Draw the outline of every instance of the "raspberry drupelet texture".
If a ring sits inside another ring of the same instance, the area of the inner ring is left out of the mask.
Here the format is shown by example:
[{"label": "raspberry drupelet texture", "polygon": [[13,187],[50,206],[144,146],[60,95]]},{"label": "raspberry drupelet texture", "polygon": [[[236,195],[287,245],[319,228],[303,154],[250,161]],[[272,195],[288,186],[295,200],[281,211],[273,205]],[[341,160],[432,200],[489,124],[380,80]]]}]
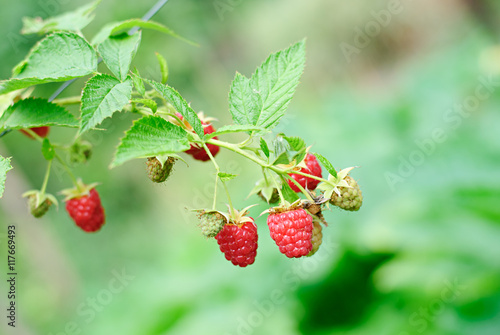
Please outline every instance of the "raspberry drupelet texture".
[{"label": "raspberry drupelet texture", "polygon": [[313,218],[303,209],[296,209],[279,213],[271,214],[268,217],[267,221],[272,239],[274,240],[279,248],[280,252],[291,258],[296,258],[308,255],[312,249],[312,242],[311,242],[313,226]]},{"label": "raspberry drupelet texture", "polygon": [[104,210],[101,203],[99,195],[95,189],[90,189],[89,195],[85,195],[70,199],[66,203],[66,209],[76,225],[86,232],[95,232],[99,230],[105,222],[105,217]]},{"label": "raspberry drupelet texture", "polygon": [[148,176],[150,180],[156,183],[161,183],[167,180],[171,172],[175,162],[175,158],[170,157],[164,162],[163,167],[159,160],[155,157],[149,157],[146,162],[147,172]]},{"label": "raspberry drupelet texture", "polygon": [[363,199],[362,193],[358,184],[352,177],[346,176],[344,179],[350,187],[340,187],[340,197],[337,193],[333,192],[330,201],[330,203],[343,209],[349,211],[358,211],[362,205]]},{"label": "raspberry drupelet texture", "polygon": [[[320,165],[316,157],[312,154],[307,153],[305,160],[306,168],[301,168],[300,172],[306,173],[318,177],[322,177],[322,170]],[[320,181],[315,179],[300,175],[292,173],[288,174],[303,187],[308,189],[312,191],[316,188]],[[299,188],[291,180],[287,180],[288,183],[292,190],[296,192],[300,192]]]},{"label": "raspberry drupelet texture", "polygon": [[242,267],[245,267],[254,263],[257,251],[258,243],[257,244],[258,239],[257,228],[253,222],[248,222],[240,226],[233,224],[226,224],[222,230],[215,237],[219,245],[220,249],[224,254],[226,259],[230,261],[235,265]]}]

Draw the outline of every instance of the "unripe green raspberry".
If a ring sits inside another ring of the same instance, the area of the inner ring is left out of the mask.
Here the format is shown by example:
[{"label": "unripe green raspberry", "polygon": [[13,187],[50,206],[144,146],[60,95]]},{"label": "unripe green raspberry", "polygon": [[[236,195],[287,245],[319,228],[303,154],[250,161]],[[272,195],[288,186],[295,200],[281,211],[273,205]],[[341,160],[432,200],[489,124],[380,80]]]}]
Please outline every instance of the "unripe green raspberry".
[{"label": "unripe green raspberry", "polygon": [[321,224],[317,221],[313,221],[313,228],[311,241],[312,245],[312,249],[307,256],[309,257],[313,255],[318,251],[320,246],[322,243],[322,228]]},{"label": "unripe green raspberry", "polygon": [[36,208],[37,196],[34,194],[28,196],[28,202],[31,214],[36,218],[39,218],[43,216],[49,209],[52,204],[52,202],[47,198],[37,207]]},{"label": "unripe green raspberry", "polygon": [[71,162],[76,163],[84,163],[88,161],[89,160],[92,153],[92,144],[87,141],[76,141],[70,148],[70,158]]},{"label": "unripe green raspberry", "polygon": [[363,198],[362,193],[356,181],[349,176],[346,176],[344,180],[352,187],[339,187],[341,195],[340,196],[335,192],[333,192],[330,201],[330,203],[341,208],[345,210],[351,211],[355,211],[359,210],[363,202]]},{"label": "unripe green raspberry", "polygon": [[163,182],[167,179],[170,174],[175,162],[175,158],[169,157],[162,166],[161,162],[155,157],[149,157],[146,162],[147,168],[147,173],[149,178],[154,182],[159,183]]},{"label": "unripe green raspberry", "polygon": [[199,215],[199,226],[203,235],[209,238],[214,237],[222,230],[224,226],[227,222],[227,218],[223,215],[216,211],[211,212],[201,212]]}]

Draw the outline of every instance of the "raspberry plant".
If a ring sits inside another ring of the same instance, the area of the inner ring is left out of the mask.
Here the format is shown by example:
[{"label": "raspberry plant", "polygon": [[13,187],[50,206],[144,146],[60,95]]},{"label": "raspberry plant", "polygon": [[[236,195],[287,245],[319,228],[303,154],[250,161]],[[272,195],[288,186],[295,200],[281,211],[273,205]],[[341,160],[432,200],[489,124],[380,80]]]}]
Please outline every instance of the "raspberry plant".
[{"label": "raspberry plant", "polygon": [[[249,79],[238,72],[231,84],[229,95],[229,109],[234,123],[216,129],[212,123],[213,119],[195,111],[175,89],[167,84],[168,68],[166,60],[157,54],[161,69],[161,81],[142,77],[137,69],[129,69],[140,44],[143,30],[153,29],[190,43],[160,23],[133,19],[106,25],[89,42],[80,30],[90,23],[98,1],[71,12],[43,21],[39,19],[24,19],[23,33],[45,35],[14,69],[10,79],[0,81],[0,136],[23,136],[11,130],[19,130],[32,139],[40,142],[42,155],[47,161],[47,171],[40,190],[30,190],[25,193],[34,217],[41,217],[58,200],[46,190],[53,160],[60,161],[74,187],[59,192],[65,195],[66,209],[77,225],[87,232],[98,231],[106,221],[96,183],[86,184],[75,176],[62,157],[68,155],[71,162],[84,163],[90,158],[91,144],[85,140],[86,133],[97,130],[102,121],[120,111],[137,114],[137,118],[120,141],[110,165],[112,169],[134,159],[144,159],[149,177],[155,183],[166,182],[177,159],[184,160],[182,153],[190,155],[201,164],[213,163],[215,189],[212,208],[196,209],[202,233],[208,238],[215,238],[226,257],[232,263],[243,267],[253,263],[257,252],[257,231],[254,220],[247,216],[248,207],[240,211],[234,208],[226,183],[237,177],[229,171],[221,171],[215,156],[223,148],[250,160],[263,174],[250,193],[278,206],[268,209],[268,222],[272,237],[282,253],[289,257],[311,256],[318,250],[322,239],[321,223],[327,225],[321,210],[332,204],[349,211],[358,210],[363,202],[358,184],[348,175],[352,167],[338,172],[324,156],[312,152],[303,139],[281,133],[272,135],[272,131],[284,115],[298,84],[305,65],[305,40],[269,56]],[[76,78],[87,78],[81,95],[53,100],[31,96],[37,85],[53,82],[61,82]],[[64,145],[50,141],[49,127],[69,127],[75,129],[75,136]],[[10,158],[0,157],[0,197],[3,193],[6,174],[11,168]],[[228,211],[217,209],[218,184],[223,186],[228,202]],[[218,138],[230,133],[245,133],[246,139],[240,143],[232,143]],[[80,114],[77,118],[65,108],[71,104],[80,104]],[[100,57],[110,73],[97,72]],[[329,173],[328,179],[323,178],[321,164]]]}]

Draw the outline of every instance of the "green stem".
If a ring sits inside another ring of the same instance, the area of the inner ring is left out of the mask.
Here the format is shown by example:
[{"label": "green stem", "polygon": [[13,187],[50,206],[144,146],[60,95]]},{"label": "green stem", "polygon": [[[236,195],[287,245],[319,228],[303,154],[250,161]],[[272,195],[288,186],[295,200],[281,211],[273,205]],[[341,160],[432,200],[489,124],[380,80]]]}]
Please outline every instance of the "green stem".
[{"label": "green stem", "polygon": [[[54,156],[61,164],[65,170],[68,174],[74,185],[78,188],[78,184],[76,178],[66,164],[59,155],[55,152],[54,151]],[[42,143],[43,143],[43,139],[37,134],[33,131],[31,129],[27,128],[28,129],[23,129],[32,136],[38,141]]]},{"label": "green stem", "polygon": [[287,179],[292,181],[297,187],[306,197],[309,200],[313,202],[315,202],[314,201],[308,192],[293,178],[288,175],[285,175],[285,176]]},{"label": "green stem", "polygon": [[246,152],[242,149],[237,146],[230,143],[225,142],[218,140],[211,139],[205,142],[211,144],[221,147],[225,148],[241,155],[261,166],[265,168],[269,169],[280,175],[286,175],[289,173],[294,173],[324,182],[331,185],[331,184],[328,180],[305,173],[298,171],[290,171],[282,169],[276,166],[272,165],[257,157]]},{"label": "green stem", "polygon": [[47,165],[47,169],[45,174],[44,179],[41,190],[41,196],[43,197],[44,194],[47,186],[50,174],[51,167],[52,161],[53,160],[50,160]]},{"label": "green stem", "polygon": [[72,172],[62,159],[56,152],[54,157],[55,157],[61,164],[67,173],[75,187],[79,188],[78,187],[78,184],[76,179]]},{"label": "green stem", "polygon": [[[324,182],[328,184],[332,184],[329,181],[323,178],[312,175],[305,173],[304,173],[300,171],[294,171],[290,173],[301,175],[309,178],[318,180]],[[331,185],[334,186],[336,185]]]},{"label": "green stem", "polygon": [[[206,144],[203,144],[203,147],[212,162],[213,163],[216,170],[214,193],[212,209],[215,210],[216,208],[217,191],[219,176],[220,169],[218,164],[213,156],[210,151]],[[233,209],[232,204],[225,183],[221,180],[224,186],[227,195],[231,210],[231,215],[232,217]]]},{"label": "green stem", "polygon": [[72,97],[62,98],[58,99],[54,99],[52,102],[54,103],[62,106],[65,105],[80,104],[81,102],[81,96],[74,96]]}]

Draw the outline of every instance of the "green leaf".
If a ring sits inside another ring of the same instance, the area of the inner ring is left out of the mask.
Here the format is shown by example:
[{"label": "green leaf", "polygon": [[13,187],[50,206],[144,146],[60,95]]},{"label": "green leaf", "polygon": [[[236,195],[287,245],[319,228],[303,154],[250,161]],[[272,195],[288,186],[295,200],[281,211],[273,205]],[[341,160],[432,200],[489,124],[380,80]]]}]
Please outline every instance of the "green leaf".
[{"label": "green leaf", "polygon": [[261,126],[267,129],[274,128],[283,116],[299,82],[305,63],[305,42],[301,41],[286,49],[270,55],[268,59],[260,66],[249,80],[243,76],[237,73],[233,81],[229,98],[230,110],[233,116],[233,119],[236,124],[251,124]]},{"label": "green leaf", "polygon": [[52,82],[59,82],[88,75],[97,71],[97,56],[95,51],[83,38],[76,34],[65,32],[59,32],[50,35],[38,42],[33,48],[25,60],[15,67],[12,79],[0,81],[0,94],[4,94],[19,89],[28,87],[34,85]]},{"label": "green leaf", "polygon": [[139,46],[141,39],[141,32],[138,32],[132,35],[129,35],[125,33],[115,36],[110,36],[98,46],[98,50],[105,64],[116,77],[122,81],[126,80],[130,66]]},{"label": "green leaf", "polygon": [[259,107],[252,116],[253,119],[258,118],[254,124],[268,128],[274,127],[279,121],[284,114],[289,103],[292,98],[303,71],[305,63],[305,42],[302,41],[284,50],[271,55],[257,70],[253,75],[250,81],[250,86],[258,96]]},{"label": "green leaf", "polygon": [[233,81],[232,82],[229,95],[229,108],[235,124],[242,125],[252,125],[256,124],[256,110],[258,107],[258,96],[254,94],[250,86],[250,80],[241,74],[237,72]]},{"label": "green leaf", "polygon": [[238,176],[236,175],[227,173],[219,172],[218,175],[222,182],[226,182],[231,180]]},{"label": "green leaf", "polygon": [[90,23],[94,18],[94,11],[101,1],[99,0],[78,8],[76,10],[43,20],[39,17],[32,18],[28,17],[23,17],[23,27],[20,34],[44,34],[55,31],[73,31],[77,32],[80,31]]},{"label": "green leaf", "polygon": [[164,85],[160,83],[150,80],[145,81],[150,85],[159,93],[163,96],[163,98],[170,102],[173,106],[183,117],[190,124],[197,135],[202,139],[204,138],[204,130],[200,120],[198,116],[194,111],[176,90],[168,85]]},{"label": "green leaf", "polygon": [[38,98],[28,98],[17,102],[13,105],[8,107],[0,118],[0,129],[9,129],[7,128],[17,129],[37,127],[48,126],[55,126],[78,127],[78,120],[61,106],[47,101],[49,100]]},{"label": "green leaf", "polygon": [[139,103],[144,105],[150,108],[153,112],[154,113],[156,113],[157,109],[157,104],[154,100],[150,99],[132,99],[131,102],[135,103]]},{"label": "green leaf", "polygon": [[132,87],[132,82],[130,78],[123,82],[111,76],[104,74],[100,74],[91,78],[87,83],[82,93],[81,118],[81,128],[79,134],[81,134],[88,130],[93,128],[101,123],[105,118],[112,116],[114,112],[122,110],[124,106],[128,103],[131,97]]},{"label": "green leaf", "polygon": [[139,70],[138,72],[137,68],[134,68],[134,70],[132,74],[132,78],[134,85],[135,88],[141,96],[145,97],[145,88],[143,80],[140,75]]},{"label": "green leaf", "polygon": [[327,159],[322,155],[318,153],[313,153],[320,162],[327,170],[333,177],[337,178],[337,173],[333,166],[329,161],[328,159]]},{"label": "green leaf", "polygon": [[283,176],[282,189],[282,193],[284,198],[287,202],[292,203],[299,199],[299,197],[296,192],[292,190],[287,181],[286,181]]},{"label": "green leaf", "polygon": [[3,195],[5,187],[6,175],[8,171],[12,169],[12,167],[10,163],[10,158],[5,158],[0,155],[0,199]]},{"label": "green leaf", "polygon": [[284,138],[288,143],[290,147],[290,153],[291,159],[289,160],[295,160],[297,164],[301,162],[305,157],[307,153],[306,154],[306,149],[307,149],[305,141],[299,137],[288,137],[284,136]]},{"label": "green leaf", "polygon": [[184,38],[177,34],[167,27],[159,23],[152,21],[144,21],[140,19],[132,19],[124,21],[110,23],[104,26],[94,37],[91,42],[92,45],[96,45],[101,43],[103,41],[109,36],[114,35],[129,29],[136,27],[147,29],[155,30],[166,34],[192,45],[197,46],[197,44]]},{"label": "green leaf", "polygon": [[260,147],[262,151],[268,159],[270,157],[270,153],[268,145],[266,141],[262,138],[260,140]]},{"label": "green leaf", "polygon": [[209,139],[223,134],[236,133],[242,132],[261,131],[265,131],[265,129],[261,127],[250,125],[227,125],[220,128],[216,131],[210,134],[205,134],[205,139]]},{"label": "green leaf", "polygon": [[285,165],[289,164],[291,160],[289,157],[288,152],[284,152],[277,156],[274,162],[273,161],[273,165],[285,164]]},{"label": "green leaf", "polygon": [[166,84],[166,81],[167,83],[169,73],[167,61],[166,60],[161,54],[157,53],[156,52],[156,56],[158,60],[160,67],[162,80],[161,81],[162,84]]},{"label": "green leaf", "polygon": [[42,151],[42,153],[45,159],[49,161],[53,159],[55,155],[55,151],[54,147],[50,144],[50,141],[46,138],[44,138],[41,149]]},{"label": "green leaf", "polygon": [[180,127],[173,124],[158,116],[146,116],[134,122],[133,126],[128,130],[117,149],[111,168],[118,166],[131,159],[146,157],[172,154],[190,149],[186,131]]},{"label": "green leaf", "polygon": [[300,151],[306,149],[306,144],[304,140],[299,137],[290,137],[284,136],[283,138],[289,143],[290,147],[291,150],[296,151]]}]

